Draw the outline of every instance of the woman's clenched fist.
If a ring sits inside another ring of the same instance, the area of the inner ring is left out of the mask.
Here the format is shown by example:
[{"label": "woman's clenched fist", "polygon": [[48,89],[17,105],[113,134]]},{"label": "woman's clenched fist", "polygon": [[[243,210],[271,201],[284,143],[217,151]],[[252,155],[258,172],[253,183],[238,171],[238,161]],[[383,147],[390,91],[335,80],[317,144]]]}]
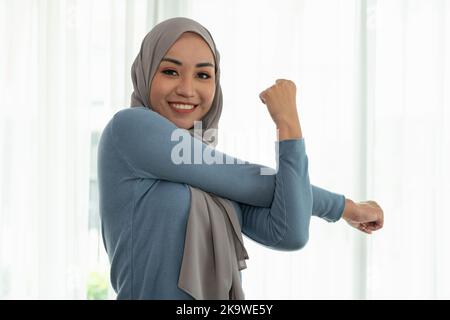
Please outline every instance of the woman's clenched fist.
[{"label": "woman's clenched fist", "polygon": [[290,80],[278,79],[274,85],[261,92],[259,96],[262,102],[266,105],[271,117],[279,130],[280,140],[296,138],[302,138],[296,103],[296,86],[294,82]]}]

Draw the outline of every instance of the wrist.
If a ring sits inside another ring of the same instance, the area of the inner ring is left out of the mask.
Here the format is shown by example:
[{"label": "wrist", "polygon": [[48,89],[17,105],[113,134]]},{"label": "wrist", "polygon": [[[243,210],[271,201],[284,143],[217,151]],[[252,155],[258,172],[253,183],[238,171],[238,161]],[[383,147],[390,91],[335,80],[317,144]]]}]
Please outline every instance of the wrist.
[{"label": "wrist", "polygon": [[300,139],[302,138],[302,134],[300,124],[297,117],[297,119],[285,120],[279,120],[276,122],[276,126],[278,131],[278,138],[281,142],[281,140],[292,139]]},{"label": "wrist", "polygon": [[353,216],[356,209],[356,205],[355,202],[350,199],[345,198],[345,204],[344,211],[342,215],[342,218],[346,220],[351,220],[352,216]]}]

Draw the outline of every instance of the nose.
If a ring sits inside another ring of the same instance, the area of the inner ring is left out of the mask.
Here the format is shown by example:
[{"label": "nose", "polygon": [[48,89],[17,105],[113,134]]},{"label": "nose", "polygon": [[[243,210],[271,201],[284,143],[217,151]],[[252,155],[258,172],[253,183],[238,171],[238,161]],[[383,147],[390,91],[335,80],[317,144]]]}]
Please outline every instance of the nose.
[{"label": "nose", "polygon": [[193,79],[189,77],[181,77],[176,89],[176,93],[179,95],[186,97],[193,97],[194,95],[194,88]]}]

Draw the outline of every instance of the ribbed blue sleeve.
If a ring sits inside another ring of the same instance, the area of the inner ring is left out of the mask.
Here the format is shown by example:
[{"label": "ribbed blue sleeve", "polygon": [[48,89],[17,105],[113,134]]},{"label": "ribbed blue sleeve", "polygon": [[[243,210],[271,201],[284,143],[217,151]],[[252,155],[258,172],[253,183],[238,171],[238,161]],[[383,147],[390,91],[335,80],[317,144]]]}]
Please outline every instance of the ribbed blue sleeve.
[{"label": "ribbed blue sleeve", "polygon": [[262,244],[275,249],[284,250],[296,250],[300,249],[307,243],[309,236],[309,226],[312,213],[313,203],[313,199],[312,190],[309,178],[308,167],[308,159],[305,150],[305,139],[300,139],[284,140],[279,142],[279,167],[276,176],[276,187],[273,201],[270,208],[260,208],[243,204],[240,204],[243,222],[242,229],[243,233],[249,237]]},{"label": "ribbed blue sleeve", "polygon": [[335,193],[316,186],[312,185],[313,205],[312,215],[319,217],[329,222],[335,222],[341,219],[345,206],[345,195]]},{"label": "ribbed blue sleeve", "polygon": [[[261,244],[274,249],[288,251],[301,249],[307,242],[309,235],[310,216],[317,216],[329,222],[336,222],[341,218],[345,204],[345,196],[331,192],[313,185],[309,188],[309,179],[306,174],[307,159],[303,158],[304,164],[296,167],[291,166],[291,161],[280,161],[280,169],[276,179],[279,186],[291,185],[291,188],[277,187],[274,200],[270,208],[259,207],[238,203],[242,214],[242,231],[245,235]],[[282,140],[279,148],[286,148]],[[295,157],[294,151],[288,157]],[[308,198],[311,191],[312,199]],[[285,175],[286,171],[292,175]],[[312,213],[310,209],[312,200]]]}]

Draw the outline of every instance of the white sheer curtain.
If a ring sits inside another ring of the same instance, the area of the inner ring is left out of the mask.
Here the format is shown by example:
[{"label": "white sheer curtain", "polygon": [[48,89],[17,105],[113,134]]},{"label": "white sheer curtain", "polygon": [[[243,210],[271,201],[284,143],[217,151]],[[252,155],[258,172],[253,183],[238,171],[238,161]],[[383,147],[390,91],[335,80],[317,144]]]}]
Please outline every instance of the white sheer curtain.
[{"label": "white sheer curtain", "polygon": [[386,218],[385,229],[371,236],[364,236],[341,222],[329,224],[314,217],[309,242],[302,251],[288,253],[268,250],[245,238],[251,260],[242,275],[247,299],[279,299],[450,298],[450,236],[444,230],[450,211],[444,197],[450,192],[449,83],[449,5],[447,0],[304,0],[261,1],[55,0],[0,0],[0,263],[0,299],[56,298],[61,299],[105,298],[103,285],[107,281],[108,264],[98,229],[96,182],[96,145],[100,132],[113,113],[127,106],[131,92],[130,67],[145,34],[159,21],[179,15],[196,19],[211,31],[222,57],[222,82],[224,94],[224,110],[220,128],[219,148],[247,160],[274,166],[275,129],[257,95],[280,77],[295,80],[298,88],[298,107],[310,162],[310,175],[313,183],[357,200],[375,199],[384,207]]},{"label": "white sheer curtain", "polygon": [[89,54],[83,49],[88,46],[89,34],[87,27],[76,23],[90,11],[86,6],[73,7],[71,1],[1,1],[0,6],[2,30],[0,34],[2,47],[0,56],[1,82],[0,88],[1,118],[1,150],[0,169],[1,191],[0,298],[81,298],[85,295],[84,277],[84,258],[86,243],[89,175],[89,117],[88,84],[85,80],[89,69]]},{"label": "white sheer curtain", "polygon": [[[0,299],[82,299],[87,297],[87,285],[91,282],[92,298],[105,297],[98,292],[107,281],[107,260],[98,230],[98,205],[96,201],[96,145],[100,131],[115,111],[128,105],[131,89],[130,66],[139,49],[141,40],[155,22],[179,14],[183,7],[177,1],[117,0],[113,1],[101,0],[0,0],[0,110]],[[88,278],[92,272],[96,272],[93,279]]]},{"label": "white sheer curtain", "polygon": [[450,235],[447,228],[450,222],[450,205],[448,201],[450,190],[450,4],[447,0],[416,1],[380,0],[375,3],[376,17],[371,26],[374,33],[370,55],[371,67],[369,72],[371,105],[368,110],[370,125],[368,180],[370,194],[384,205],[386,213],[386,226],[384,231],[371,238],[369,245],[368,298],[445,298],[450,299]]}]

